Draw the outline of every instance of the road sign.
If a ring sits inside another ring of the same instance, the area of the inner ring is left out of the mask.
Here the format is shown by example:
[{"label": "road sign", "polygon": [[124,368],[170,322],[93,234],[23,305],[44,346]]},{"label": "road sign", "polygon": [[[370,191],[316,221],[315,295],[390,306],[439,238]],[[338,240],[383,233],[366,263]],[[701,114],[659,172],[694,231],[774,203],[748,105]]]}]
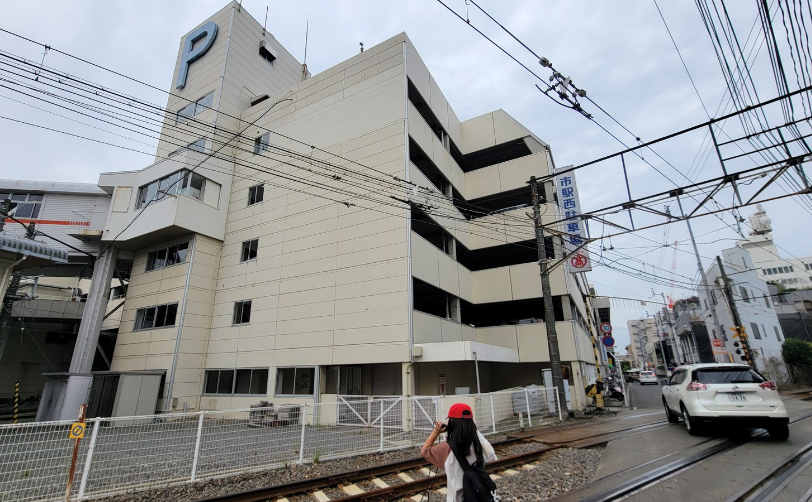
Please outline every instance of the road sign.
[{"label": "road sign", "polygon": [[604,346],[609,347],[613,347],[615,343],[614,338],[611,336],[606,336],[602,337],[602,342]]},{"label": "road sign", "polygon": [[69,439],[76,439],[83,438],[85,431],[86,423],[72,423],[70,430]]},{"label": "road sign", "polygon": [[602,322],[599,326],[599,330],[605,335],[611,334],[612,332],[612,328],[610,323],[606,322]]},{"label": "road sign", "polygon": [[723,347],[724,344],[722,340],[717,339],[713,339],[711,343],[712,343],[713,346],[719,348]]},{"label": "road sign", "polygon": [[588,259],[581,253],[577,254],[570,260],[573,267],[579,269],[586,267],[588,264]]}]

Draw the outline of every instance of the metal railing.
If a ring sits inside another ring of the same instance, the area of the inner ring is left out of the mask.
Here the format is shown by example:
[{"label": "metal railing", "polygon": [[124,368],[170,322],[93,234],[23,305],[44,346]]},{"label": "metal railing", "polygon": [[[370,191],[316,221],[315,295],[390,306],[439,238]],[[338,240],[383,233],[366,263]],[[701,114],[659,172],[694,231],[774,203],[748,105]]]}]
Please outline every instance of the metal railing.
[{"label": "metal railing", "polygon": [[[74,500],[153,488],[332,459],[420,446],[436,420],[442,420],[451,404],[462,401],[472,406],[476,423],[483,434],[501,433],[541,424],[544,419],[562,419],[555,388],[528,387],[483,394],[456,396],[340,396],[336,401],[221,411],[88,419],[85,436],[80,442],[71,496]],[[64,500],[75,439],[69,439],[70,421],[0,425],[0,500]]]}]

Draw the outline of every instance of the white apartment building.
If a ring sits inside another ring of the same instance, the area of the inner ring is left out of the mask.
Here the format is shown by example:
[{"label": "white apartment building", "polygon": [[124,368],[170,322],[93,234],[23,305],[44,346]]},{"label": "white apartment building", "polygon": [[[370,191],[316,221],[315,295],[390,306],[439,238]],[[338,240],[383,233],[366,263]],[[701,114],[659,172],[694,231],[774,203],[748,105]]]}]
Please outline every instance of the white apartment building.
[{"label": "white apartment building", "polygon": [[[268,400],[276,405],[329,400],[339,395],[435,395],[498,390],[526,384],[544,384],[549,357],[533,227],[525,214],[530,201],[529,177],[549,175],[554,164],[549,146],[501,109],[461,122],[406,34],[399,34],[314,76],[234,1],[182,38],[155,163],[137,171],[101,173],[98,186],[113,197],[101,243],[115,246],[96,265],[101,280],[119,252],[135,254],[111,369],[117,374],[161,374],[158,410],[235,409]],[[553,269],[551,281],[560,351],[576,410],[584,405],[583,388],[596,378],[584,273],[570,273],[566,264]],[[551,183],[543,187],[544,222],[553,222],[559,213]],[[82,392],[67,391],[66,410],[92,385],[76,365],[71,375]],[[548,238],[548,256],[561,257],[559,241]],[[85,337],[93,344],[93,320],[88,319]],[[87,299],[104,311],[104,295]]]},{"label": "white apartment building", "polygon": [[737,242],[737,246],[747,251],[751,256],[759,278],[765,281],[776,283],[788,289],[804,289],[812,287],[812,256],[797,258],[782,258],[779,250],[773,241],[771,221],[762,205],[758,205],[755,213],[748,218],[752,229],[748,238]]},{"label": "white apartment building", "polygon": [[[718,263],[714,262],[705,273],[712,291],[710,297],[701,287],[698,292],[704,310],[701,317],[705,319],[712,337],[721,338],[724,342],[728,359],[732,362],[742,362],[742,357],[731,329],[735,325],[728,300],[734,302],[743,326],[746,331],[757,370],[767,372],[771,378],[778,378],[777,372],[786,374],[786,368],[781,355],[781,345],[784,339],[776,311],[771,300],[766,282],[759,277],[757,264],[747,251],[737,246],[722,251],[722,263],[732,294],[732,299],[728,299],[722,290],[723,284],[722,275]],[[721,327],[721,336],[711,322],[710,308],[714,308]]]}]

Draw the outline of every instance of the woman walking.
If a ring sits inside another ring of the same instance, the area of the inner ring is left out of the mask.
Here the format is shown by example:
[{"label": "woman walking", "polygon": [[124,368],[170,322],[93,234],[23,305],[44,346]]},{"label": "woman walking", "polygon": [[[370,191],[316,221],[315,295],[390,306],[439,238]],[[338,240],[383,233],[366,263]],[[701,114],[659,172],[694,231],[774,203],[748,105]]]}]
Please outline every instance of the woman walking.
[{"label": "woman walking", "polygon": [[[436,422],[434,428],[421,449],[421,456],[437,467],[445,470],[447,478],[447,502],[463,502],[463,498],[466,474],[470,466],[469,480],[475,472],[482,472],[482,476],[488,477],[481,469],[485,462],[491,462],[497,459],[493,447],[477,429],[470,406],[462,403],[456,403],[450,407],[447,420],[443,422]],[[447,432],[447,441],[434,445],[435,441],[442,432]],[[464,459],[468,465],[460,465]]]}]

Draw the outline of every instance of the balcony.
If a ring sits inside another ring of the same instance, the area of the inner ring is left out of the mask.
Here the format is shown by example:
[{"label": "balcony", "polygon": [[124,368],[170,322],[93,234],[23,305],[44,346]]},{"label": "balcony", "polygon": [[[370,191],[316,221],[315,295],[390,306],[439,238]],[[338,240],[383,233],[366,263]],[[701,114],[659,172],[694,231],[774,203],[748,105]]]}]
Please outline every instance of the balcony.
[{"label": "balcony", "polygon": [[[110,213],[102,237],[103,241],[116,241],[116,246],[125,249],[138,249],[191,233],[198,233],[223,241],[231,183],[232,162],[210,157],[200,152],[187,150],[139,171],[104,173],[100,176],[99,186],[113,196]],[[183,176],[184,172],[192,175]]]}]

